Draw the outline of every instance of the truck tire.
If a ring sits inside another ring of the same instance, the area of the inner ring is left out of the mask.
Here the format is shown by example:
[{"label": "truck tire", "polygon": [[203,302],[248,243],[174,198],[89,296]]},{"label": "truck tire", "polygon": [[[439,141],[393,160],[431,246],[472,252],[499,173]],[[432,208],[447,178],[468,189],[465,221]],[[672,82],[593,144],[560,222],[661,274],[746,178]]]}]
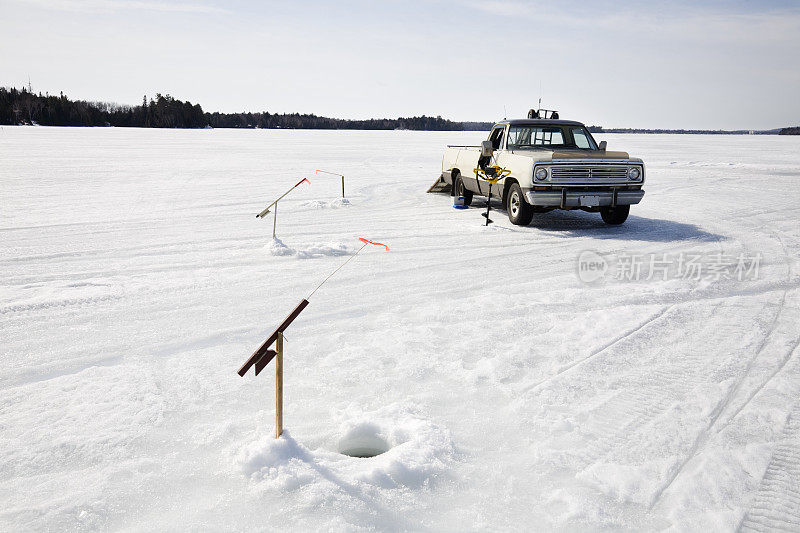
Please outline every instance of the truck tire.
[{"label": "truck tire", "polygon": [[525,226],[530,223],[533,217],[533,207],[526,202],[519,183],[513,183],[509,189],[506,200],[506,206],[508,217],[512,224]]},{"label": "truck tire", "polygon": [[464,205],[467,206],[471,205],[473,198],[473,192],[468,190],[465,186],[460,174],[455,177],[454,184],[454,196],[463,196],[464,200]]},{"label": "truck tire", "polygon": [[625,222],[628,217],[630,209],[630,205],[620,205],[622,206],[610,207],[602,207],[600,212],[602,219],[606,224],[613,225],[619,225]]}]

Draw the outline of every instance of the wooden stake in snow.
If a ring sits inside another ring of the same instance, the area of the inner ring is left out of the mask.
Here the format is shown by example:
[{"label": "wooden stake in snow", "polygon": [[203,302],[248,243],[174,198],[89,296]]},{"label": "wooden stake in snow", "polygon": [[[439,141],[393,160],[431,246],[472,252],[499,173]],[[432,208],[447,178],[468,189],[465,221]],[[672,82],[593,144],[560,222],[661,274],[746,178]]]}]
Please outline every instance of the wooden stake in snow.
[{"label": "wooden stake in snow", "polygon": [[279,438],[282,433],[283,425],[283,364],[284,340],[283,333],[279,333],[276,344],[276,422],[276,438]]},{"label": "wooden stake in snow", "polygon": [[[308,305],[310,297],[351,260],[355,257],[369,244],[384,247],[388,252],[390,247],[381,243],[370,241],[364,238],[358,238],[364,244],[343,263],[324,279],[307,297],[303,299],[266,340],[250,357],[238,371],[239,376],[244,377],[251,367],[255,366],[255,376],[259,374],[273,358],[276,358],[276,438],[281,436],[283,429],[283,366],[284,344],[284,332]],[[273,343],[277,343],[275,350],[270,349]]]},{"label": "wooden stake in snow", "polygon": [[274,206],[273,236],[273,240],[276,236],[277,214],[277,205],[280,200],[290,193],[290,192],[303,183],[310,183],[308,179],[304,178],[292,187],[273,202],[262,211],[256,215],[256,218],[263,218],[270,212],[270,208]]},{"label": "wooden stake in snow", "polygon": [[321,173],[333,175],[342,177],[341,178],[342,196],[342,198],[345,198],[345,179],[344,175],[332,172],[321,170],[317,169],[319,170],[316,170],[317,173]]}]

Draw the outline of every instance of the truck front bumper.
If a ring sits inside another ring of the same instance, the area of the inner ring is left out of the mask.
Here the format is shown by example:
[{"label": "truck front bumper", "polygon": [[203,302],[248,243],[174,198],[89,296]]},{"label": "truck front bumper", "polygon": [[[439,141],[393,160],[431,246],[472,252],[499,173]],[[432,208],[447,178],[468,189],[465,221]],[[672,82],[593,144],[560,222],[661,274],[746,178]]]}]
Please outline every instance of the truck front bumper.
[{"label": "truck front bumper", "polygon": [[628,205],[639,203],[645,194],[645,190],[614,189],[592,190],[571,190],[567,188],[556,188],[545,191],[526,190],[525,197],[529,204],[537,206],[558,207],[562,208],[571,207],[592,207],[605,206]]}]

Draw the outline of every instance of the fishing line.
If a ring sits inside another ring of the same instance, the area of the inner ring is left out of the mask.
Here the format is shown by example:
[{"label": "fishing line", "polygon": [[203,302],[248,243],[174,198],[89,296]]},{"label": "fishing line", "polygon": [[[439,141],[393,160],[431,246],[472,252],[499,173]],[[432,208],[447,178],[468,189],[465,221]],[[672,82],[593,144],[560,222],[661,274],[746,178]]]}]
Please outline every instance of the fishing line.
[{"label": "fishing line", "polygon": [[361,237],[358,239],[364,243],[360,248],[343,263],[327,276],[306,298],[306,301],[333,276],[355,257],[369,244],[382,246],[386,248],[386,252],[390,250],[388,246],[382,243],[374,242]]}]

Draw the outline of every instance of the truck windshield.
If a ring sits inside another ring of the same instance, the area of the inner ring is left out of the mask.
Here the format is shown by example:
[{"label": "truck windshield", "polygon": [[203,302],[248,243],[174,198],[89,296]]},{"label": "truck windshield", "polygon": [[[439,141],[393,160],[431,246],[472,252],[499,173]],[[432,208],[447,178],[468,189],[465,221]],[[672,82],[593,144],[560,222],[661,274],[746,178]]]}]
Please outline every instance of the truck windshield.
[{"label": "truck windshield", "polygon": [[596,150],[597,146],[588,131],[583,126],[553,125],[521,125],[521,126],[509,126],[507,147],[509,150],[542,149],[583,149]]}]

